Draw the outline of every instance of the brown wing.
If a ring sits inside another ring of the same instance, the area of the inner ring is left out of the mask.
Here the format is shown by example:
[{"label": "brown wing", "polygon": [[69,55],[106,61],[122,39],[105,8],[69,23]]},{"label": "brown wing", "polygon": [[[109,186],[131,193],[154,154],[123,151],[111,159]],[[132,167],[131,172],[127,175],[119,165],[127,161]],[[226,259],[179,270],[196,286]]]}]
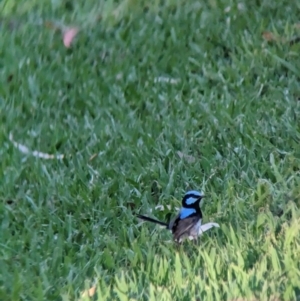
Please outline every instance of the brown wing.
[{"label": "brown wing", "polygon": [[177,218],[174,222],[172,228],[173,235],[175,240],[179,241],[181,237],[185,235],[188,235],[190,230],[192,229],[199,220],[200,219],[199,216],[192,216],[187,218],[181,219]]}]

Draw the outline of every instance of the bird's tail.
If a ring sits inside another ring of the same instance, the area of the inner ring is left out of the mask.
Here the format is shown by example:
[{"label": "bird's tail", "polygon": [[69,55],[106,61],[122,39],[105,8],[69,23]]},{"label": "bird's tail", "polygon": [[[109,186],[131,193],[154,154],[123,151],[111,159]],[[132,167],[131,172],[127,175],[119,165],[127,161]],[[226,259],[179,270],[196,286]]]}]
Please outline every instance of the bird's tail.
[{"label": "bird's tail", "polygon": [[145,221],[147,221],[158,224],[163,226],[168,227],[168,223],[162,222],[157,220],[143,215],[137,214],[137,217]]}]

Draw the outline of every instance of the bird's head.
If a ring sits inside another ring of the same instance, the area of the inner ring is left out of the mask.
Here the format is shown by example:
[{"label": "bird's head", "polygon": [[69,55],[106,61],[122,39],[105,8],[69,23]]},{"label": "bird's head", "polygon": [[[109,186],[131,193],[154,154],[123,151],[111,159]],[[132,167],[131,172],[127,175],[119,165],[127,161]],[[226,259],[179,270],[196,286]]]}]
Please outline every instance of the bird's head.
[{"label": "bird's head", "polygon": [[199,208],[199,205],[201,200],[204,196],[203,192],[194,190],[190,190],[192,191],[187,191],[182,200],[182,207],[187,208]]}]

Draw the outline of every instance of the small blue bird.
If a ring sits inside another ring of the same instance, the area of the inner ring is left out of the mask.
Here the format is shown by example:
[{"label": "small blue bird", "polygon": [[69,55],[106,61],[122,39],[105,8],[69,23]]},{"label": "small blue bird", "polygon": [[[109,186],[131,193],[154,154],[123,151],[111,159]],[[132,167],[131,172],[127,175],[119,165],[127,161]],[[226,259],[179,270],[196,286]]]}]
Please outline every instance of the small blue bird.
[{"label": "small blue bird", "polygon": [[214,227],[219,227],[219,224],[215,223],[211,223],[201,224],[202,220],[202,213],[200,207],[200,202],[205,195],[201,192],[192,190],[187,192],[184,196],[182,200],[182,206],[177,216],[172,220],[168,223],[159,221],[157,220],[143,215],[137,214],[137,217],[143,220],[158,224],[166,227],[167,229],[172,231],[173,237],[176,242],[181,243],[184,238],[188,238],[191,240],[197,239],[202,233]]}]

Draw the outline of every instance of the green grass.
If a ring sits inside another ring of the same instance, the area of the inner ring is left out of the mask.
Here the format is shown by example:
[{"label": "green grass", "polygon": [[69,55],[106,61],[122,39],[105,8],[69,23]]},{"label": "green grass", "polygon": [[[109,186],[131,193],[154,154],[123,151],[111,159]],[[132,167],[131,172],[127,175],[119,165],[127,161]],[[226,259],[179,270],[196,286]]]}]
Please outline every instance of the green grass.
[{"label": "green grass", "polygon": [[[110,1],[97,5],[92,1],[26,1],[21,6],[10,0],[2,3],[0,62],[0,142],[0,221],[0,300],[89,300],[81,294],[95,284],[97,290],[91,300],[300,300],[300,182],[299,171],[300,161],[299,44],[290,45],[282,42],[266,43],[261,36],[264,31],[271,31],[288,40],[300,34],[297,28],[299,4],[288,1],[260,1],[245,3],[226,0],[204,1],[157,1],[152,3],[129,0],[117,4]],[[202,237],[199,246],[186,242],[180,250],[173,245],[170,233],[150,224],[140,224],[134,216],[133,210],[162,219],[169,213],[174,213],[187,189],[202,189],[208,196],[203,204],[204,222],[213,221],[221,225],[221,229],[213,229]],[[60,34],[42,25],[48,20],[78,26],[81,30],[70,49],[64,47]],[[45,160],[19,151],[9,140],[9,133],[13,134],[14,139],[34,151],[65,155],[64,160]],[[154,211],[155,205],[172,205],[172,210]],[[157,82],[159,77],[175,79],[177,83]],[[186,156],[180,159],[178,150]]]}]

